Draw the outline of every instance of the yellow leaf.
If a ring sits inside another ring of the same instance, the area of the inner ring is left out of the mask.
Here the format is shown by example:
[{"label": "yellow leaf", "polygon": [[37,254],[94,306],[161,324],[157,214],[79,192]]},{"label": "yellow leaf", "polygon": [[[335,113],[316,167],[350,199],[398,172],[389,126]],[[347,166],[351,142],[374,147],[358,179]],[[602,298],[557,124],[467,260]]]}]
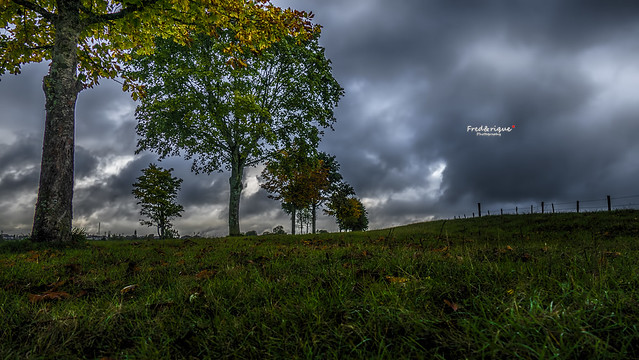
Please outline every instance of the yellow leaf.
[{"label": "yellow leaf", "polygon": [[402,284],[407,282],[410,280],[407,278],[401,277],[385,276],[386,280],[391,283],[398,283]]}]

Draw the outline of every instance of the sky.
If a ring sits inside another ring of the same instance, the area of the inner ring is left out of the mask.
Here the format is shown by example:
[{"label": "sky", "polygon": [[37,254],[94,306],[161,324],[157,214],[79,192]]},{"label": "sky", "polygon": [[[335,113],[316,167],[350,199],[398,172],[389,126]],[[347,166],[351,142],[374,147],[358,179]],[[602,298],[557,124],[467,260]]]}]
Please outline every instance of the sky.
[{"label": "sky", "polygon": [[[576,200],[598,200],[587,204],[604,207],[606,195],[612,195],[613,204],[639,203],[639,6],[639,2],[624,0],[460,0],[456,1],[414,0],[273,0],[276,5],[314,12],[314,22],[323,25],[321,43],[332,62],[334,76],[346,91],[335,112],[335,129],[326,133],[319,150],[335,155],[345,180],[352,185],[367,208],[371,229],[472,214],[480,201],[484,212],[539,209],[540,203],[557,204],[557,211],[571,208]],[[139,208],[131,192],[133,183],[149,163],[158,161],[153,153],[136,154],[135,104],[115,81],[103,80],[98,87],[80,92],[76,108],[76,158],[74,204],[74,225],[92,234],[107,231],[116,234],[150,234],[156,230],[139,224]],[[25,65],[21,74],[0,76],[0,232],[26,235],[30,232],[37,192],[45,113],[42,80],[48,69],[46,63]],[[193,174],[188,160],[172,158],[157,163],[184,180],[177,200],[186,210],[174,224],[181,235],[223,236],[227,234],[228,173]],[[242,231],[263,232],[281,224],[290,232],[288,215],[259,186],[260,168],[248,168],[240,206]],[[317,228],[337,232],[334,219],[320,214]]]}]

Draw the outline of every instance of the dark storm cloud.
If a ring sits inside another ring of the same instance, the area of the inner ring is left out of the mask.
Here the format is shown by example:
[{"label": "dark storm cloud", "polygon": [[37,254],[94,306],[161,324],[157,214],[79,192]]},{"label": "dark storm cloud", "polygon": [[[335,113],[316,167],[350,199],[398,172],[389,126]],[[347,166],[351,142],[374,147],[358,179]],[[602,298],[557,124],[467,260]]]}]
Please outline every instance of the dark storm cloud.
[{"label": "dark storm cloud", "polygon": [[[336,154],[345,177],[363,197],[383,198],[382,194],[405,191],[423,183],[429,165],[440,160],[446,163],[441,186],[444,196],[436,203],[426,198],[382,200],[383,208],[370,211],[377,217],[390,219],[398,214],[409,217],[413,214],[450,215],[479,201],[497,202],[552,198],[569,199],[590,194],[602,195],[613,190],[635,194],[631,179],[639,174],[637,161],[628,160],[637,148],[633,139],[639,129],[631,119],[638,109],[637,97],[595,114],[587,114],[588,110],[609,84],[597,84],[588,72],[603,64],[583,64],[585,55],[599,48],[611,55],[603,65],[620,72],[632,62],[614,63],[625,58],[639,56],[639,49],[625,38],[631,34],[639,34],[639,3],[623,1],[460,1],[351,2],[347,3],[294,1],[283,5],[315,11],[317,21],[324,25],[322,41],[333,61],[335,74],[346,89],[346,95],[338,108],[336,132],[327,135],[323,148]],[[468,126],[517,126],[514,131],[498,138],[474,137],[465,131]]]},{"label": "dark storm cloud", "polygon": [[[368,206],[372,228],[472,212],[480,200],[487,208],[539,201],[560,201],[639,194],[635,179],[639,178],[639,120],[639,62],[639,46],[639,2],[620,0],[491,0],[477,1],[275,0],[276,5],[312,11],[323,28],[321,42],[333,64],[334,75],[347,92],[336,110],[335,132],[327,132],[320,149],[336,156],[343,175]],[[130,185],[155,156],[148,154],[133,158],[136,142],[134,104],[117,83],[105,80],[99,87],[81,92],[77,105],[76,190],[76,216],[109,218],[137,221],[138,216]],[[3,76],[0,87],[0,170],[15,169],[0,179],[1,203],[11,202],[22,194],[36,194],[45,104],[41,86],[46,64],[26,67],[22,76]],[[183,234],[198,231],[224,235],[228,197],[228,173],[193,175],[188,160],[168,159],[158,165],[175,168],[174,175],[184,179],[178,200],[189,210],[180,221]],[[240,205],[242,229],[263,231],[277,224],[288,226],[287,214],[249,179],[256,174],[247,170],[246,189]],[[514,126],[513,130],[498,137],[475,136],[466,126]],[[24,223],[29,223],[33,205],[23,199],[23,207]],[[335,229],[334,220],[320,215],[320,228]],[[101,173],[127,159],[128,163],[113,173]]]},{"label": "dark storm cloud", "polygon": [[121,154],[131,154],[136,150],[137,136],[135,130],[136,121],[134,116],[135,104],[126,94],[122,92],[121,85],[111,80],[103,80],[101,84],[95,88],[82,91],[78,98],[76,109],[76,139],[77,143],[100,153]]},{"label": "dark storm cloud", "polygon": [[188,172],[190,170],[186,169],[179,172],[183,179],[182,188],[179,194],[179,199],[182,203],[190,205],[198,206],[214,204],[222,204],[227,200],[229,188],[228,181],[228,177],[220,173],[214,173],[210,175],[202,174],[195,175]]}]

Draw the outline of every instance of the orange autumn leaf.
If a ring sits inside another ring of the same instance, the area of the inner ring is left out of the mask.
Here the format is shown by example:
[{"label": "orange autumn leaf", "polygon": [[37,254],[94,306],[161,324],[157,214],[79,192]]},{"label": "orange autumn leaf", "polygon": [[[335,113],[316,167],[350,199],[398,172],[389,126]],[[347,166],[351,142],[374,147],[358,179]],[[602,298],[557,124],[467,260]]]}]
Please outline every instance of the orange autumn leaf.
[{"label": "orange autumn leaf", "polygon": [[40,254],[35,251],[29,251],[30,255],[29,257],[25,259],[25,261],[39,263]]},{"label": "orange autumn leaf", "polygon": [[212,277],[218,272],[215,270],[209,270],[205,269],[197,273],[195,276],[198,279],[207,279]]},{"label": "orange autumn leaf", "polygon": [[69,294],[65,292],[46,292],[42,294],[28,294],[29,301],[32,303],[40,302],[48,300],[58,300],[65,299],[70,297],[70,294]]},{"label": "orange autumn leaf", "polygon": [[450,307],[454,312],[458,311],[459,307],[459,305],[453,302],[446,299],[444,299],[444,303]]}]

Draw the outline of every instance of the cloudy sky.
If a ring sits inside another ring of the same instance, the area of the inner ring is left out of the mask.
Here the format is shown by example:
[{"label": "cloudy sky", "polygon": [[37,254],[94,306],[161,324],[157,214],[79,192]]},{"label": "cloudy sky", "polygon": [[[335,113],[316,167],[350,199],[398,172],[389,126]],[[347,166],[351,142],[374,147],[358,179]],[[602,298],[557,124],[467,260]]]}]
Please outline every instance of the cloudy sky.
[{"label": "cloudy sky", "polygon": [[[343,175],[368,208],[371,229],[438,218],[471,215],[480,201],[485,210],[539,207],[540,202],[564,204],[580,200],[600,200],[611,194],[618,204],[639,203],[639,136],[639,2],[624,0],[486,0],[482,1],[374,0],[276,0],[277,5],[315,12],[315,21],[323,26],[321,42],[333,64],[334,75],[346,91],[337,111],[335,131],[326,134],[320,149],[337,156]],[[74,225],[96,234],[98,228],[115,233],[153,233],[153,229],[141,226],[131,185],[144,167],[157,158],[149,152],[135,156],[135,104],[114,81],[105,81],[97,88],[81,92],[77,105]],[[36,199],[43,132],[44,100],[41,83],[48,64],[25,65],[22,75],[3,75],[0,82],[0,230],[6,233],[29,233]],[[186,207],[182,218],[174,222],[181,234],[226,235],[227,229],[228,174],[194,175],[187,160],[172,158],[160,163],[185,180],[178,201]],[[247,169],[241,208],[241,231],[262,231],[290,223],[277,202],[268,198],[258,184],[259,169]],[[336,231],[333,219],[321,215],[318,227]]]}]

